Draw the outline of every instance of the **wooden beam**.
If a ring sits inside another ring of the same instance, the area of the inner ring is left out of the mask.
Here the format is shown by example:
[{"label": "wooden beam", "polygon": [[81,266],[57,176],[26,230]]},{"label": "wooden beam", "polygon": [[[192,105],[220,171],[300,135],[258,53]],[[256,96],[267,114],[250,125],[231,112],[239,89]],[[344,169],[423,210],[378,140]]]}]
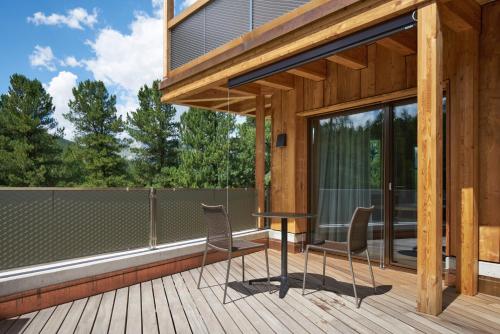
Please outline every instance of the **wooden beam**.
[{"label": "wooden beam", "polygon": [[245,100],[251,100],[255,98],[250,96],[246,96],[244,97],[235,97],[231,98],[228,100],[213,105],[213,108],[218,109],[223,109],[234,104],[241,102]]},{"label": "wooden beam", "polygon": [[417,53],[417,42],[416,29],[410,29],[390,36],[377,41],[377,44],[381,45],[398,53],[405,56]]},{"label": "wooden beam", "polygon": [[171,29],[175,26],[200,9],[211,1],[212,0],[197,0],[190,6],[184,10],[178,15],[173,18],[168,24],[168,28]]},{"label": "wooden beam", "polygon": [[[255,164],[255,186],[257,193],[257,212],[265,212],[265,138],[265,97],[262,95],[258,95],[256,101],[256,108],[255,115],[256,129]],[[258,228],[264,228],[264,218],[258,218]]]},{"label": "wooden beam", "polygon": [[[188,77],[182,77],[186,80],[179,81],[180,76],[176,75],[175,79],[163,81],[161,87],[163,91],[162,102],[167,103],[183,97],[203,90],[209,87],[221,86],[227,83],[228,79],[282,59],[286,57],[365,28],[405,13],[427,3],[430,0],[402,0],[389,3],[374,1],[357,2],[356,6],[350,6],[344,11],[338,11],[331,13],[320,21],[328,20],[329,24],[318,27],[313,23],[299,28],[296,33],[291,33],[281,38],[279,42],[263,45],[254,46],[254,53],[242,53],[241,49],[223,62],[210,63],[210,72],[206,72],[208,68],[202,71],[189,70],[189,75],[185,72]],[[328,2],[324,4],[334,6],[340,2]],[[199,57],[197,61],[207,60],[207,58]],[[253,40],[249,39],[247,44],[253,44]],[[314,0],[311,5],[321,3]],[[359,6],[364,7],[361,12]],[[246,45],[242,48],[247,51]]]},{"label": "wooden beam", "polygon": [[175,102],[199,102],[220,101],[224,101],[233,98],[251,98],[254,96],[243,96],[235,92],[232,96],[230,92],[220,90],[216,89],[209,89],[202,92],[185,98],[181,100]]},{"label": "wooden beam", "polygon": [[168,26],[168,24],[172,18],[174,13],[174,0],[164,0],[164,6],[163,37],[163,78],[168,78],[171,66],[170,61],[170,51],[171,47],[170,38],[170,32]]},{"label": "wooden beam", "polygon": [[279,73],[256,81],[256,83],[269,87],[284,90],[290,90],[294,89],[294,76],[288,73]]},{"label": "wooden beam", "polygon": [[445,0],[440,3],[440,9],[443,23],[455,31],[464,31],[469,29],[473,29],[480,33],[481,29],[481,7],[475,0]]},{"label": "wooden beam", "polygon": [[438,316],[442,311],[442,215],[443,209],[442,190],[443,184],[442,145],[443,141],[442,110],[442,38],[438,6],[435,2],[418,9],[418,48],[417,57],[418,67],[417,71],[418,83],[418,131],[417,135],[418,157],[417,208],[418,225],[417,231],[417,311]]},{"label": "wooden beam", "polygon": [[340,64],[349,68],[358,70],[367,67],[367,50],[366,46],[361,46],[341,52],[327,58],[330,61]]},{"label": "wooden beam", "polygon": [[298,76],[316,81],[321,81],[326,79],[326,63],[324,60],[320,60],[286,71],[289,73]]},{"label": "wooden beam", "polygon": [[479,179],[478,167],[479,159],[479,134],[478,130],[479,116],[479,90],[478,85],[479,59],[479,32],[471,28],[466,31],[457,33],[458,56],[456,94],[457,106],[463,118],[461,120],[463,130],[460,141],[463,153],[461,167],[461,217],[459,239],[459,255],[457,259],[457,287],[460,292],[467,295],[475,295],[478,291],[479,247],[479,233],[478,214]]},{"label": "wooden beam", "polygon": [[313,109],[305,110],[297,113],[298,116],[316,116],[328,113],[343,111],[349,110],[372,105],[394,101],[414,97],[417,95],[417,88],[410,88],[404,90],[373,96],[331,105],[324,107]]},{"label": "wooden beam", "polygon": [[215,89],[226,92],[226,95],[229,90],[229,94],[235,94],[251,96],[255,96],[260,95],[261,91],[261,86],[257,84],[253,83],[249,83],[244,85],[229,89],[229,88],[223,86],[213,88]]}]

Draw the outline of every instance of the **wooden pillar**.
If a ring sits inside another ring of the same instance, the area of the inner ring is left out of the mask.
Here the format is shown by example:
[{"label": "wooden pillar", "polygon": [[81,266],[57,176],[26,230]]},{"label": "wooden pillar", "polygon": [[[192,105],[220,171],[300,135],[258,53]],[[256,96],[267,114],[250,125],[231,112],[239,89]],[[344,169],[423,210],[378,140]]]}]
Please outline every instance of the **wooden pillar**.
[{"label": "wooden pillar", "polygon": [[[262,213],[265,209],[265,99],[264,95],[257,95],[256,102],[256,136],[255,159],[255,186],[257,193],[257,211]],[[264,228],[264,218],[258,218],[258,228]]]},{"label": "wooden pillar", "polygon": [[417,311],[433,315],[439,315],[442,311],[442,213],[443,209],[442,190],[443,185],[442,144],[442,83],[442,39],[438,7],[435,2],[418,9],[418,51],[417,55],[418,67],[418,136],[418,188],[417,209],[418,214],[417,269]]},{"label": "wooden pillar", "polygon": [[473,28],[459,33],[459,39],[462,43],[459,52],[457,92],[457,101],[461,110],[463,130],[462,134],[461,147],[463,155],[461,169],[461,215],[459,239],[459,256],[457,263],[457,288],[459,292],[468,295],[473,295],[477,294],[478,285],[479,249],[478,202],[478,186],[479,181],[478,166],[478,97],[478,70],[479,34]]},{"label": "wooden pillar", "polygon": [[164,27],[163,36],[163,76],[164,78],[168,77],[170,69],[170,32],[168,26],[169,21],[173,18],[174,14],[174,0],[164,0],[164,12],[163,29]]}]

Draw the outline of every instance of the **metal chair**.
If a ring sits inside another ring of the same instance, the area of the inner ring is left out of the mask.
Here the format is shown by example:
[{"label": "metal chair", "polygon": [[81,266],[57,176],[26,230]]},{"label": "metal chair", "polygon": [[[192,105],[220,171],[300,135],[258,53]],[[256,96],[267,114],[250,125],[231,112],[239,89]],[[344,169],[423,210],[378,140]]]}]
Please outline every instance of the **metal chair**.
[{"label": "metal chair", "polygon": [[[228,260],[223,302],[225,305],[231,261],[233,256],[233,252],[240,252],[249,250],[253,250],[261,248],[265,250],[265,255],[267,274],[267,280],[269,292],[271,292],[270,283],[268,252],[268,248],[267,244],[262,244],[244,240],[233,240],[231,226],[228,215],[222,205],[210,206],[202,204],[203,214],[203,218],[207,227],[207,236],[205,249],[197,287],[199,290],[207,255],[209,248],[228,253]],[[242,280],[245,281],[245,271],[244,254],[241,254],[242,260]]]},{"label": "metal chair", "polygon": [[341,242],[325,240],[324,244],[316,245],[307,245],[306,249],[304,270],[303,289],[303,295],[305,291],[308,257],[309,250],[323,251],[323,270],[322,285],[325,286],[326,253],[339,253],[337,252],[347,253],[351,271],[353,288],[355,297],[356,307],[359,308],[359,306],[352,260],[352,255],[365,252],[371,275],[374,290],[376,291],[375,281],[367,247],[367,236],[368,224],[371,215],[375,207],[373,206],[369,208],[357,207],[351,219],[346,242]]}]

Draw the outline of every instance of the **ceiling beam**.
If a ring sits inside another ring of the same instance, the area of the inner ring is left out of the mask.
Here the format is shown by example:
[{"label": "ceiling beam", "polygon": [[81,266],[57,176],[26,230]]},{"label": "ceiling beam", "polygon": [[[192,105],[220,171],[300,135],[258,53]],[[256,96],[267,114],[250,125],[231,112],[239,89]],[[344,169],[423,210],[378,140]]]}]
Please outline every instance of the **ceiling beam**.
[{"label": "ceiling beam", "polygon": [[340,64],[349,68],[358,70],[367,67],[367,50],[366,46],[361,46],[355,48],[340,52],[334,55],[327,58],[327,60]]},{"label": "ceiling beam", "polygon": [[243,97],[235,97],[231,98],[228,100],[212,105],[211,108],[218,109],[223,109],[231,105],[247,100],[255,100],[255,97],[251,96],[245,96]]},{"label": "ceiling beam", "polygon": [[256,81],[258,84],[269,87],[284,90],[291,90],[295,88],[294,84],[295,80],[293,75],[288,73],[279,73]]},{"label": "ceiling beam", "polygon": [[[217,89],[209,89],[205,91],[204,91],[177,101],[175,102],[202,102],[219,101],[223,101],[228,99],[228,95],[227,93]],[[237,96],[241,98],[241,95]]]},{"label": "ceiling beam", "polygon": [[326,79],[326,60],[320,60],[314,62],[303,65],[304,66],[297,67],[287,71],[289,73],[298,76],[316,81],[321,81]]},{"label": "ceiling beam", "polygon": [[469,29],[473,29],[477,31],[481,31],[481,7],[475,0],[444,0],[439,5],[440,13],[443,23],[453,30],[460,32]]},{"label": "ceiling beam", "polygon": [[381,45],[398,53],[404,56],[416,54],[417,50],[417,38],[416,29],[410,29],[390,36],[377,41],[377,44]]}]

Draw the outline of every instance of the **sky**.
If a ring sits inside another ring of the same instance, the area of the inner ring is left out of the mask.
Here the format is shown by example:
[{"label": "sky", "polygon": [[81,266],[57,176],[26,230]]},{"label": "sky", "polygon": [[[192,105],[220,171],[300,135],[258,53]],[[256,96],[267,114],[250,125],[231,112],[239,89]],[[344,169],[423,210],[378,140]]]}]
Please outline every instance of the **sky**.
[{"label": "sky", "polygon": [[[68,102],[72,95],[72,90],[81,80],[103,80],[111,94],[117,95],[117,109],[119,114],[123,116],[137,107],[137,92],[140,87],[162,77],[163,38],[162,15],[163,0],[35,0],[5,1],[1,0],[0,5],[0,30],[4,36],[0,56],[0,94],[6,93],[9,86],[9,77],[16,72],[41,81],[47,91],[52,97],[56,109],[55,115],[60,127],[65,127],[65,137],[69,139],[73,138],[73,130],[70,123],[66,121],[62,115],[68,111]],[[178,14],[196,0],[175,0],[175,13]],[[178,107],[179,114],[185,111],[185,107]]]}]

